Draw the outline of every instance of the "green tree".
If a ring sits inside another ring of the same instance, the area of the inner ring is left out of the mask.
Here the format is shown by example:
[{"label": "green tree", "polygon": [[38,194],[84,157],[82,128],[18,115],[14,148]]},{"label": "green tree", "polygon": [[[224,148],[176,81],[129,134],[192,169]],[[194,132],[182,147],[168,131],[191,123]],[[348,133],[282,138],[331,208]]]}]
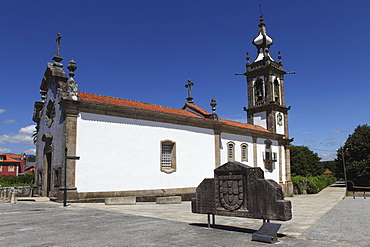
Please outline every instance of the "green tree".
[{"label": "green tree", "polygon": [[344,178],[343,167],[343,154],[345,163],[347,175],[347,179],[353,181],[357,185],[370,186],[370,127],[366,124],[357,126],[353,133],[347,139],[343,147],[337,150],[336,169],[336,173],[337,177]]},{"label": "green tree", "polygon": [[305,146],[291,146],[290,150],[291,162],[291,170],[292,176],[315,176],[320,175],[325,171],[320,163],[320,157],[318,157],[318,154],[310,150]]}]

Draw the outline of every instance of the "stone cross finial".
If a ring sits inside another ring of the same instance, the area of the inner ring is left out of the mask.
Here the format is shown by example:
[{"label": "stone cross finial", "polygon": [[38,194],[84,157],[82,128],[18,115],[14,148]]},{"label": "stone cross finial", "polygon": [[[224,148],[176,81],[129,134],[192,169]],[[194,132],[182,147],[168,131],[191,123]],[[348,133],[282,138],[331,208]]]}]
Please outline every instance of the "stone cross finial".
[{"label": "stone cross finial", "polygon": [[60,33],[57,34],[56,45],[56,56],[59,56],[60,54],[60,41],[62,37]]},{"label": "stone cross finial", "polygon": [[58,55],[60,55],[60,41],[62,37],[60,33],[57,34],[56,45],[56,54],[53,58],[54,62],[55,61],[53,65],[57,67],[62,68],[63,66],[64,65],[60,62],[64,59]]},{"label": "stone cross finial", "polygon": [[281,59],[282,59],[281,53],[282,52],[278,51],[278,55],[279,63],[282,63]]},{"label": "stone cross finial", "polygon": [[67,66],[68,70],[70,71],[69,74],[70,77],[67,82],[62,89],[63,89],[62,96],[65,99],[76,101],[78,100],[78,86],[73,77],[74,77],[75,73],[74,72],[77,68],[76,63],[73,58]]},{"label": "stone cross finial", "polygon": [[192,102],[193,98],[191,96],[191,87],[194,86],[194,83],[189,80],[186,82],[188,82],[185,86],[188,90],[188,97],[186,98],[188,103],[193,103],[193,100]]},{"label": "stone cross finial", "polygon": [[215,119],[213,120],[218,120],[218,117],[216,113],[216,107],[217,103],[215,99],[213,97],[210,104],[210,105],[212,108],[212,114],[211,118]]},{"label": "stone cross finial", "polygon": [[70,72],[69,71],[69,75],[73,80],[73,78],[75,74],[74,72],[77,68],[76,63],[73,58],[72,59],[67,66],[67,67]]},{"label": "stone cross finial", "polygon": [[217,102],[216,101],[213,97],[210,104],[212,108],[212,113],[215,113],[216,109]]}]

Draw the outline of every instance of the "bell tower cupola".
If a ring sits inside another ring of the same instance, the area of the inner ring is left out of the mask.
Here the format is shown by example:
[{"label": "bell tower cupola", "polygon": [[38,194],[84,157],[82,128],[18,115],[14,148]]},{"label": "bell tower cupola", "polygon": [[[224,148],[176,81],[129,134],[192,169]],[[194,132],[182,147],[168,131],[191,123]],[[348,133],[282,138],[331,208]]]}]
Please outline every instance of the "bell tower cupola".
[{"label": "bell tower cupola", "polygon": [[248,51],[246,57],[247,61],[246,66],[246,72],[238,75],[246,75],[248,100],[248,108],[243,108],[247,113],[247,121],[249,124],[258,125],[278,134],[282,134],[288,139],[288,110],[290,109],[285,106],[284,83],[284,74],[291,74],[284,71],[280,51],[278,53],[278,62],[274,60],[270,53],[270,46],[273,45],[274,41],[267,33],[265,23],[261,14],[258,29],[258,35],[252,40],[252,44],[257,47],[257,53],[255,58],[250,64],[250,57]]},{"label": "bell tower cupola", "polygon": [[256,62],[265,59],[263,58],[268,58],[273,61],[273,60],[269,53],[269,49],[270,47],[273,43],[274,42],[272,38],[268,36],[266,32],[266,28],[265,24],[263,20],[263,16],[261,15],[260,17],[259,32],[256,38],[253,39],[252,44],[256,46],[257,48],[257,54],[255,60],[252,62]]}]

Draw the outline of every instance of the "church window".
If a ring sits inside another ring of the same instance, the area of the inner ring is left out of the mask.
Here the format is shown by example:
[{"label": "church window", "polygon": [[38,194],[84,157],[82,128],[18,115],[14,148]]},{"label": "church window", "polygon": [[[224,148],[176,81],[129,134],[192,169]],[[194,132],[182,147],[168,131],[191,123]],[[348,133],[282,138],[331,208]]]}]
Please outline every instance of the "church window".
[{"label": "church window", "polygon": [[235,144],[232,142],[228,142],[227,145],[227,151],[228,161],[234,161],[235,159],[235,153],[234,148]]},{"label": "church window", "polygon": [[246,143],[242,143],[244,144],[241,144],[241,161],[248,161],[248,145]]},{"label": "church window", "polygon": [[165,140],[161,141],[161,171],[167,173],[171,173],[176,171],[176,143],[170,140]]},{"label": "church window", "polygon": [[10,172],[14,172],[14,166],[8,166],[8,171]]}]

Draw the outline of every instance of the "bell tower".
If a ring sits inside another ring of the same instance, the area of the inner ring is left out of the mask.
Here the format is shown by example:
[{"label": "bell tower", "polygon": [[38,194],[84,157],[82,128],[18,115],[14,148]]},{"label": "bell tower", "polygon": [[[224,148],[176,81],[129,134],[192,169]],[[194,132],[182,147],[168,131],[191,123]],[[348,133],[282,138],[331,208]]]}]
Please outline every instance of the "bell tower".
[{"label": "bell tower", "polygon": [[246,73],[236,75],[246,75],[248,99],[248,108],[243,108],[247,113],[247,121],[249,124],[258,125],[278,134],[282,134],[288,139],[288,110],[291,109],[285,106],[284,83],[284,75],[289,73],[283,71],[283,65],[281,61],[281,56],[279,51],[278,56],[279,62],[275,61],[270,54],[269,48],[274,42],[272,38],[267,35],[266,28],[262,14],[260,17],[259,29],[257,37],[253,39],[252,43],[257,49],[257,55],[251,64],[248,51],[247,54]]}]

